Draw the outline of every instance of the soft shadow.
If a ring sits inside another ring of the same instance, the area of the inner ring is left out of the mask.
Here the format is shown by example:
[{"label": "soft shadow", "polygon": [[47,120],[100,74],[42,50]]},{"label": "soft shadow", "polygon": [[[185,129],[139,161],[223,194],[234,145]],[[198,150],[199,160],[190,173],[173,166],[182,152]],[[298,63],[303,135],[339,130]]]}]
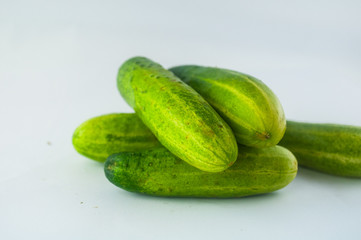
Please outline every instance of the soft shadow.
[{"label": "soft shadow", "polygon": [[321,183],[319,184],[338,185],[357,186],[361,186],[361,178],[342,177],[340,176],[332,175],[312,170],[307,168],[301,167],[300,167],[296,178],[301,179],[306,182],[306,181],[311,183],[316,182]]},{"label": "soft shadow", "polygon": [[223,203],[228,204],[237,202],[238,203],[255,202],[268,201],[272,199],[276,199],[280,195],[276,190],[276,192],[260,194],[250,196],[230,198],[218,198],[212,197],[214,198],[200,197],[171,197],[155,196],[139,193],[129,192],[120,189],[119,194],[125,194],[129,197],[137,200],[156,201],[160,200],[175,203],[187,204],[189,203],[214,204],[221,204]]},{"label": "soft shadow", "polygon": [[84,158],[84,163],[88,165],[91,165],[95,167],[100,167],[104,168],[104,162],[101,162],[86,158]]}]

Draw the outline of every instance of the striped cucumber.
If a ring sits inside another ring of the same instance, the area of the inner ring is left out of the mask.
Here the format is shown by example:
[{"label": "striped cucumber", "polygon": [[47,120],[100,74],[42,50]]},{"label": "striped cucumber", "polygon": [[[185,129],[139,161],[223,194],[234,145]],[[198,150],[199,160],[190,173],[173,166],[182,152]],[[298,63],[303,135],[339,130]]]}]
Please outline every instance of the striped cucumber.
[{"label": "striped cucumber", "polygon": [[94,160],[104,162],[109,155],[116,153],[127,151],[134,151],[148,149],[161,146],[155,137],[135,114],[119,113],[121,114],[110,114],[96,117],[88,120],[80,125],[74,132],[72,140],[74,148],[81,154]]},{"label": "striped cucumber", "polygon": [[280,144],[292,151],[297,158],[300,165],[316,170],[330,174],[349,177],[361,177],[361,127],[349,126],[333,124],[316,124],[287,121],[287,130]]},{"label": "striped cucumber", "polygon": [[136,57],[128,60],[120,67],[117,80],[118,88],[121,94],[128,104],[134,109],[138,116],[163,145],[171,152],[188,163],[204,171],[213,172],[220,172],[232,165],[237,158],[237,144],[234,136],[230,128],[211,106],[194,90],[182,81],[171,72],[165,69],[160,65],[146,58],[140,57]]},{"label": "striped cucumber", "polygon": [[115,154],[108,158],[104,166],[105,174],[109,181],[115,185],[127,191],[159,196],[182,197],[239,197],[272,192],[282,188],[289,184],[295,177],[297,173],[297,161],[290,151],[282,147],[278,146],[257,149],[243,146],[239,146],[239,154],[238,159],[233,166],[222,172],[216,173],[212,173],[201,171],[195,168],[181,160],[164,148],[135,152],[130,152]]},{"label": "striped cucumber", "polygon": [[261,81],[251,76],[234,71],[218,68],[189,65],[174,67],[169,70],[197,91],[204,99],[210,103],[229,125],[233,131],[238,143],[243,145],[255,147],[263,147],[274,146],[280,141],[284,134],[286,127],[286,121],[283,109],[276,95]]}]

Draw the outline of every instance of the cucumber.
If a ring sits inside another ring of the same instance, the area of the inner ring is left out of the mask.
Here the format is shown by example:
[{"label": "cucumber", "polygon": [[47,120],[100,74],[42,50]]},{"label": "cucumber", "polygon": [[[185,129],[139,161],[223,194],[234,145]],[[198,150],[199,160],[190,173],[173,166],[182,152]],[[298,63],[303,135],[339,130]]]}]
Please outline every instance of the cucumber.
[{"label": "cucumber", "polygon": [[326,173],[340,176],[353,177],[361,177],[361,127],[349,126],[333,124],[316,124],[287,121],[287,130],[282,140],[279,144],[287,148],[294,153],[298,160],[299,164],[305,167]]},{"label": "cucumber", "polygon": [[160,65],[146,58],[140,57],[136,57],[128,60],[120,67],[117,80],[118,88],[121,94],[128,104],[134,109],[138,116],[157,138],[161,144],[171,152],[191,165],[204,171],[213,172],[220,172],[232,165],[237,158],[237,144],[231,129],[210,105],[194,90],[178,78],[171,72],[165,69]]},{"label": "cucumber", "polygon": [[238,143],[243,145],[255,147],[267,147],[276,145],[283,137],[286,127],[286,121],[283,109],[276,95],[261,81],[251,76],[234,71],[218,68],[190,65],[174,67],[169,70],[193,88],[219,113],[232,129]]},{"label": "cucumber", "polygon": [[136,152],[127,152],[111,155],[105,163],[104,168],[105,174],[109,181],[124,190],[158,196],[179,197],[239,197],[272,192],[282,188],[289,184],[295,177],[297,173],[297,161],[290,151],[284,148],[279,146],[258,149],[243,146],[239,146],[239,154],[238,159],[233,166],[222,172],[216,173],[212,173],[201,171],[184,162],[164,148],[155,149]]},{"label": "cucumber", "polygon": [[161,146],[155,137],[135,114],[120,113],[122,114],[110,114],[96,117],[88,120],[80,125],[74,132],[72,140],[74,148],[81,154],[94,160],[104,162],[109,155],[116,153],[127,151],[134,151],[148,149]]}]

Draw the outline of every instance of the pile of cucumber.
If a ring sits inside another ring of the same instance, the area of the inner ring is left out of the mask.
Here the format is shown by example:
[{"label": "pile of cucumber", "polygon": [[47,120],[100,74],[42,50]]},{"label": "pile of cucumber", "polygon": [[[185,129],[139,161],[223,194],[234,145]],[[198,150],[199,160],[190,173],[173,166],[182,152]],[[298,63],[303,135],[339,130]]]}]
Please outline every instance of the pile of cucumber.
[{"label": "pile of cucumber", "polygon": [[188,65],[165,69],[160,65],[144,57],[135,57],[126,61],[119,69],[117,80],[118,90],[127,103],[134,109],[135,113],[122,113],[105,115],[93,118],[80,125],[73,134],[73,145],[79,153],[94,160],[105,162],[104,167],[105,175],[111,183],[128,191],[160,196],[189,197],[240,197],[271,192],[285,187],[296,177],[298,164],[325,173],[348,177],[361,177],[361,127],[326,124],[312,124],[287,121],[282,107],[276,95],[261,81],[249,75],[226,69]]}]

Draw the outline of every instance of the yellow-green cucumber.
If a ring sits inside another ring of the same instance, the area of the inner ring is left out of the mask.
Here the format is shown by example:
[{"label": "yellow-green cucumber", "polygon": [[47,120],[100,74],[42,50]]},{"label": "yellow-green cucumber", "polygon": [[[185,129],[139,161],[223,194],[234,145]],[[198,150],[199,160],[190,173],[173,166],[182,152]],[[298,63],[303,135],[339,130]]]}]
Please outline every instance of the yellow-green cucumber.
[{"label": "yellow-green cucumber", "polygon": [[249,75],[230,70],[219,68],[190,65],[172,67],[170,70],[187,84],[197,91],[223,118],[231,127],[239,144],[255,147],[263,147],[274,146],[280,141],[284,134],[286,127],[286,121],[284,112],[279,100],[272,90],[261,81]]},{"label": "yellow-green cucumber", "polygon": [[272,192],[287,186],[295,177],[297,173],[297,162],[292,153],[283,147],[277,146],[266,148],[252,148],[243,146],[239,146],[239,152],[238,159],[233,166],[222,172],[216,173],[212,173],[201,171],[191,166],[172,154],[166,148],[161,148],[136,152],[128,152],[111,155],[105,163],[104,168],[105,174],[109,181],[124,190],[158,196],[175,197],[214,197],[218,198],[233,197],[241,197]]},{"label": "yellow-green cucumber", "polygon": [[75,149],[81,154],[89,158],[103,163],[109,155],[116,153],[127,151],[134,151],[154,148],[161,145],[150,131],[136,115],[131,113],[121,113],[119,114],[109,114],[92,118],[86,121],[77,127],[73,135],[72,142]]},{"label": "yellow-green cucumber", "polygon": [[191,165],[204,171],[213,172],[219,172],[224,170],[231,166],[237,158],[237,144],[232,131],[226,123],[210,105],[194,90],[182,81],[171,72],[165,69],[160,65],[144,57],[135,57],[126,61],[119,69],[117,81],[119,91],[128,104],[134,109],[138,116],[163,145],[171,152]]},{"label": "yellow-green cucumber", "polygon": [[361,127],[332,124],[302,123],[302,122],[287,121],[287,129],[283,139],[279,144],[287,148],[294,153],[300,165],[311,169],[334,175],[349,177],[361,177]]}]

